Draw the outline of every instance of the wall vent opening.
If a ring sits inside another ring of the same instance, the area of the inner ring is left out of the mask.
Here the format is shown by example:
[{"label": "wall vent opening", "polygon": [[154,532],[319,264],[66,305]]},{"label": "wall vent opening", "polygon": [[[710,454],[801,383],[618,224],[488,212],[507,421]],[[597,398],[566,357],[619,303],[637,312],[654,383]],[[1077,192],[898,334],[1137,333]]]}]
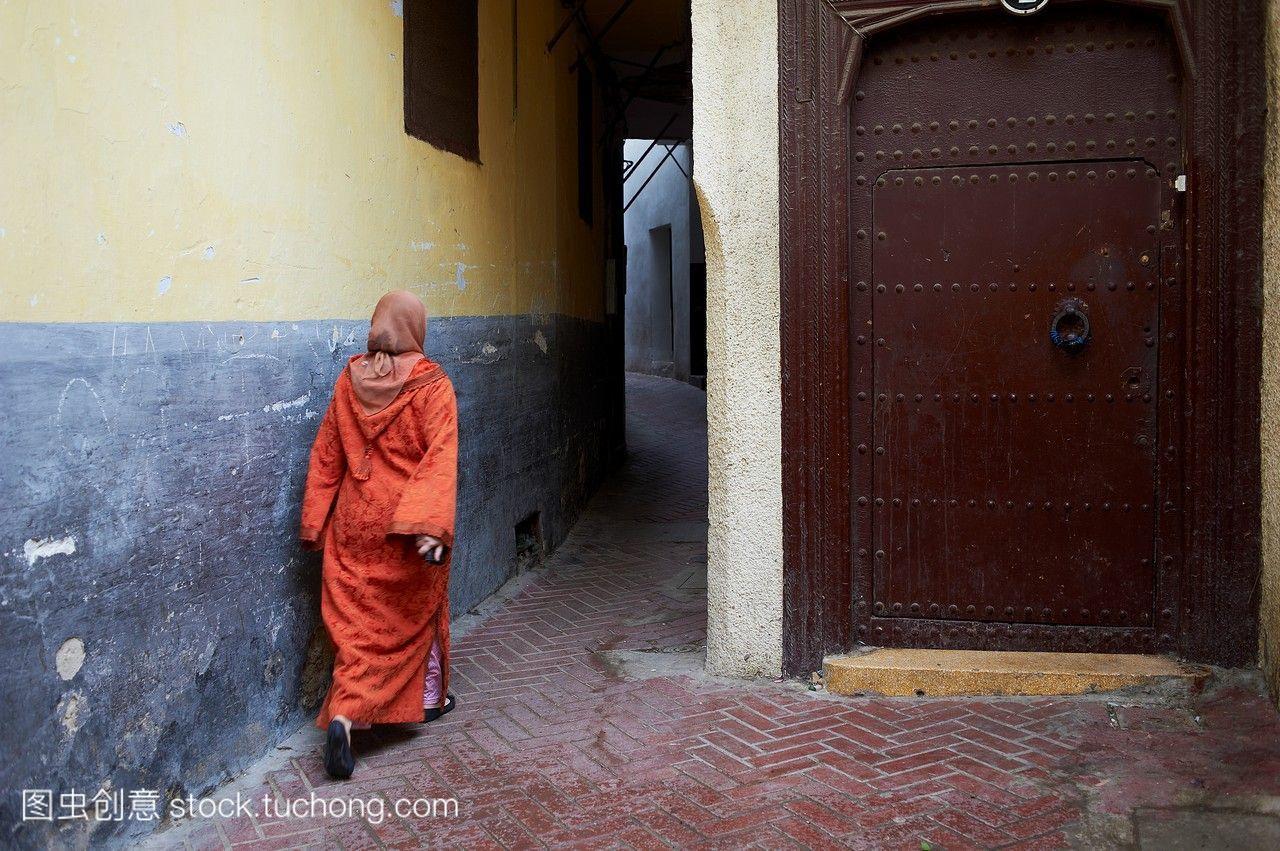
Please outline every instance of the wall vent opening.
[{"label": "wall vent opening", "polygon": [[544,546],[540,518],[540,512],[534,511],[518,523],[515,528],[516,550],[516,572],[521,573],[540,566],[543,560],[544,552]]}]

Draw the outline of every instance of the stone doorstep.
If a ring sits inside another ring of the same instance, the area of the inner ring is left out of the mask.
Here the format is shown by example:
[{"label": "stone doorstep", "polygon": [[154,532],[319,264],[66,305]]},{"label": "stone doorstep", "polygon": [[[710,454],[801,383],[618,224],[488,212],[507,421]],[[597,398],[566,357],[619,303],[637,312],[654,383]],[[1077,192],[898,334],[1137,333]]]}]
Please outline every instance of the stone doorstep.
[{"label": "stone doorstep", "polygon": [[857,655],[830,656],[824,659],[825,688],[829,693],[849,696],[869,694],[889,696],[945,696],[1018,695],[1041,696],[1097,693],[1165,682],[1178,682],[1197,690],[1211,674],[1207,667],[1183,664],[1163,656],[1080,653],[941,650],[881,648]]}]

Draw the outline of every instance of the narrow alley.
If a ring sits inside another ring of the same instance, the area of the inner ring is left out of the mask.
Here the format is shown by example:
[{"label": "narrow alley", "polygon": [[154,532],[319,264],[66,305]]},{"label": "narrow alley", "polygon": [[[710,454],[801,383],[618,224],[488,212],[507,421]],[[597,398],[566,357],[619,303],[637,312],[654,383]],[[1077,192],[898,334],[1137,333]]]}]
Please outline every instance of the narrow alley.
[{"label": "narrow alley", "polygon": [[454,686],[459,710],[432,724],[373,733],[357,741],[359,762],[352,782],[330,782],[320,763],[320,733],[307,728],[289,740],[242,790],[287,799],[456,797],[457,817],[361,819],[216,819],[163,831],[151,839],[153,847],[223,848],[598,847],[922,848],[1108,846],[1170,847],[1170,836],[1193,844],[1200,835],[1266,844],[1280,837],[1280,724],[1255,684],[1233,680],[1196,697],[1134,694],[1062,699],[836,699],[794,683],[711,681],[701,671],[705,623],[705,398],[699,390],[669,379],[628,376],[628,462],[599,492],[563,547],[482,611],[455,644]]}]

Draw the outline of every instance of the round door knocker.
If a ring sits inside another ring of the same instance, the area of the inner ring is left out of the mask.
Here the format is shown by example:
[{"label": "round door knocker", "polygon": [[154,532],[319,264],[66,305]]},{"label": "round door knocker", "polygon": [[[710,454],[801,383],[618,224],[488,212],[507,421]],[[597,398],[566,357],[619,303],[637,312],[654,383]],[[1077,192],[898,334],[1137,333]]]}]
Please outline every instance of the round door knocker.
[{"label": "round door knocker", "polygon": [[1030,15],[1043,9],[1047,4],[1049,0],[1001,0],[1001,3],[1005,10],[1016,15]]},{"label": "round door knocker", "polygon": [[1090,323],[1083,303],[1075,298],[1063,303],[1053,318],[1050,328],[1050,340],[1055,346],[1070,352],[1075,352],[1084,348],[1089,343],[1091,332]]}]

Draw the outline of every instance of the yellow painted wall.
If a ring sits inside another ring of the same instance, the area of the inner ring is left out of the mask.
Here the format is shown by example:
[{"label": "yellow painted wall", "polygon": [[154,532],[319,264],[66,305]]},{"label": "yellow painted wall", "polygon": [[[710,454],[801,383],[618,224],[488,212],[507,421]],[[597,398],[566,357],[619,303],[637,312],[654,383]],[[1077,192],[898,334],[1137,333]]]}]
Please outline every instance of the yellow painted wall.
[{"label": "yellow painted wall", "polygon": [[128,0],[0,0],[0,321],[147,321],[306,319],[367,316],[375,297],[388,288],[405,287],[422,294],[433,315],[561,313],[597,320],[602,314],[603,214],[591,230],[577,217],[576,83],[568,68],[576,53],[570,36],[549,56],[544,48],[562,13],[556,0],[519,0],[519,110],[513,110],[511,4],[506,0],[480,0],[480,166],[405,135],[402,108],[402,17],[388,0]]}]

